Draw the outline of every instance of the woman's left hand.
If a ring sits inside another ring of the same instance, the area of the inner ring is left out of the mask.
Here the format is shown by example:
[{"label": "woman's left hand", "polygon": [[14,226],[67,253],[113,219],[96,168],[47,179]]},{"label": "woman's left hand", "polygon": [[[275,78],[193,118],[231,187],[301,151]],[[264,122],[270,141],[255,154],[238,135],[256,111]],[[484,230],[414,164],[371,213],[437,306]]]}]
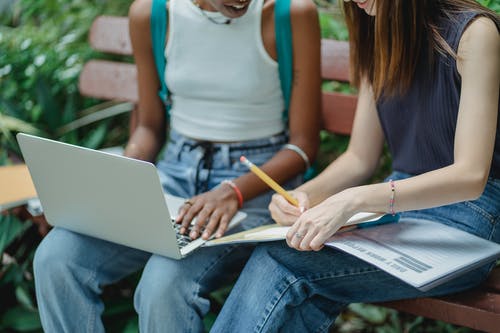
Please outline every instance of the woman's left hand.
[{"label": "woman's left hand", "polygon": [[311,250],[318,251],[322,249],[326,241],[355,213],[350,210],[350,201],[342,192],[331,197],[314,207],[304,212],[297,220],[288,231],[286,236],[287,244],[291,247],[301,251],[309,251]]},{"label": "woman's left hand", "polygon": [[224,184],[212,190],[193,197],[186,201],[179,211],[175,222],[182,224],[180,231],[183,235],[187,231],[189,226],[194,218],[196,218],[196,222],[191,228],[189,235],[192,239],[198,238],[201,232],[202,239],[208,239],[214,232],[217,238],[222,236],[226,230],[229,223],[238,210],[238,199],[233,189],[229,186]]}]

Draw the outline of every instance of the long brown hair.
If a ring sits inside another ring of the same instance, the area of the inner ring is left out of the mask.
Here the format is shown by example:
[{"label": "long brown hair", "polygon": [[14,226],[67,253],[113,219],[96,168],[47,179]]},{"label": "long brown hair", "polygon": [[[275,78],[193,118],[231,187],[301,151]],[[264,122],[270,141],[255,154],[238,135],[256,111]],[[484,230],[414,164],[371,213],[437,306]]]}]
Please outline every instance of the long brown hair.
[{"label": "long brown hair", "polygon": [[439,33],[438,28],[439,19],[448,18],[453,18],[459,13],[467,11],[477,12],[481,15],[491,18],[500,30],[500,19],[498,15],[473,0],[375,0],[376,16],[369,16],[352,1],[344,4],[344,9],[347,26],[349,31],[351,76],[352,83],[358,86],[364,77],[371,84],[376,98],[406,93],[412,82],[418,62],[424,57],[428,58],[428,63],[432,66],[435,54],[439,53],[454,57],[455,53]]}]

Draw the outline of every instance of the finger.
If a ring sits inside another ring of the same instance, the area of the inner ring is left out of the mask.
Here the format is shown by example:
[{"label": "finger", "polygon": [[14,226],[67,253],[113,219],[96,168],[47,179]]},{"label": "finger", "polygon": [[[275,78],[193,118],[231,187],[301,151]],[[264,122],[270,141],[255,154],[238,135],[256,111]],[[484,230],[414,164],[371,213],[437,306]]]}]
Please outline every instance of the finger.
[{"label": "finger", "polygon": [[324,244],[333,234],[336,230],[334,230],[330,232],[326,230],[322,230],[321,232],[318,232],[310,242],[309,246],[310,246],[312,250],[317,251],[321,250],[323,248]]},{"label": "finger", "polygon": [[200,210],[196,218],[196,223],[194,224],[190,233],[190,237],[193,239],[197,238],[201,230],[203,230],[210,216],[213,211],[213,208],[207,205],[204,205],[203,209]]},{"label": "finger", "polygon": [[310,251],[314,249],[312,248],[311,247],[311,241],[316,238],[317,232],[316,228],[313,227],[313,228],[310,227],[307,231],[307,232],[301,240],[299,246],[299,248],[303,251]]},{"label": "finger", "polygon": [[270,203],[269,207],[268,207],[271,214],[271,216],[275,222],[281,225],[285,226],[289,226],[293,224],[297,219],[300,215],[292,215],[284,213],[275,203]]},{"label": "finger", "polygon": [[294,193],[294,196],[297,200],[299,204],[299,210],[301,207],[304,211],[305,210],[309,208],[309,199],[307,195],[305,193],[301,192],[296,192],[298,193]]},{"label": "finger", "polygon": [[289,229],[287,232],[286,237],[287,241],[289,240],[290,242],[293,238],[293,237],[297,231],[299,227],[300,223],[300,220],[297,220]]},{"label": "finger", "polygon": [[222,216],[220,221],[219,224],[215,237],[218,238],[222,237],[227,229],[228,226],[231,218],[228,214],[226,214]]},{"label": "finger", "polygon": [[282,196],[278,194],[273,194],[273,199],[278,208],[286,214],[296,216],[298,217],[301,214],[300,209],[289,202]]},{"label": "finger", "polygon": [[178,214],[176,218],[176,223],[180,223],[182,221],[183,217],[188,210],[192,207],[194,203],[194,199],[186,199],[183,204],[179,207],[178,212]]},{"label": "finger", "polygon": [[303,225],[301,225],[290,237],[289,241],[292,247],[298,250],[301,250],[300,245],[303,239],[307,233],[308,232],[306,227]]},{"label": "finger", "polygon": [[187,210],[182,217],[182,224],[180,230],[181,234],[184,234],[189,228],[194,218],[202,208],[202,204],[195,203],[187,209]]},{"label": "finger", "polygon": [[222,215],[220,211],[218,210],[214,210],[216,211],[213,211],[205,228],[202,235],[202,238],[206,240],[207,239],[211,236],[213,232],[217,227],[219,223],[221,215]]}]

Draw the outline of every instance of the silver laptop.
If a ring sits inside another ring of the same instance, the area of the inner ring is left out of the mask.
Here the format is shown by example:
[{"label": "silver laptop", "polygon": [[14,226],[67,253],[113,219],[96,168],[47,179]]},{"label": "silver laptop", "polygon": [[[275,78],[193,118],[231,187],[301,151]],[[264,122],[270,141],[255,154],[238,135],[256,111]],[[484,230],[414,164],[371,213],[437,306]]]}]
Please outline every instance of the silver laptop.
[{"label": "silver laptop", "polygon": [[[186,236],[179,235],[173,217],[185,199],[164,195],[156,167],[151,163],[25,134],[19,133],[17,137],[23,156],[28,167],[47,220],[49,224],[113,242],[176,259],[180,259],[204,244],[205,241],[200,238],[192,241]],[[230,223],[231,228],[245,218],[246,214],[239,211]]]}]

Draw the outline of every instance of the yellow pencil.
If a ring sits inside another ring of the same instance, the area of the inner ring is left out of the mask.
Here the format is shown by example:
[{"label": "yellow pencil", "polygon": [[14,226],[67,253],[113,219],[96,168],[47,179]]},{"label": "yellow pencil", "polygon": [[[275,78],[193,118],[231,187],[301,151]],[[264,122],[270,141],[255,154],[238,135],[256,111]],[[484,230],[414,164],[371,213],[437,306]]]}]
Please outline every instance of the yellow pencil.
[{"label": "yellow pencil", "polygon": [[263,171],[254,164],[248,160],[245,156],[241,156],[240,161],[246,165],[250,170],[269,186],[278,193],[282,195],[286,200],[295,206],[299,205],[298,201],[294,198],[284,189],[276,182]]}]

